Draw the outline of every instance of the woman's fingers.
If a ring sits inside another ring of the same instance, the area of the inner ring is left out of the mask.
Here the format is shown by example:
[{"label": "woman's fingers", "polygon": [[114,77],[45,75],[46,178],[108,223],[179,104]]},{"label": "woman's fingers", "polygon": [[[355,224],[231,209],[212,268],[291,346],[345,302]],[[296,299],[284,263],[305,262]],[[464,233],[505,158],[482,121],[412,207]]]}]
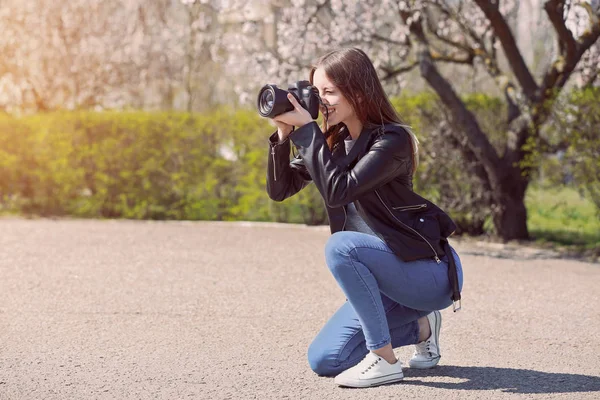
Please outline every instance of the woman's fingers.
[{"label": "woman's fingers", "polygon": [[290,120],[291,113],[293,113],[293,111],[288,112],[284,113],[283,113],[276,116],[272,118],[275,121],[284,124],[290,125],[289,118]]},{"label": "woman's fingers", "polygon": [[289,111],[279,115],[273,118],[275,121],[284,123],[293,126],[300,127],[313,121],[308,111],[301,106],[296,98],[292,94],[288,94],[288,98],[290,102],[294,107],[294,110]]},{"label": "woman's fingers", "polygon": [[297,110],[303,109],[302,108],[302,107],[298,102],[294,96],[290,93],[289,94],[288,92],[287,97],[291,103],[295,108]]}]

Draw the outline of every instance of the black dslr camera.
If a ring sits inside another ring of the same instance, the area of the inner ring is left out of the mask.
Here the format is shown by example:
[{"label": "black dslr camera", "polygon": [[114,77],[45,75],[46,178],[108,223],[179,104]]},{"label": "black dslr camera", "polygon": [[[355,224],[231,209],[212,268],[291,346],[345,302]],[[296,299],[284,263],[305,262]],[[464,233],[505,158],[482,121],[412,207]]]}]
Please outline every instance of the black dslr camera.
[{"label": "black dslr camera", "polygon": [[268,84],[262,87],[259,93],[257,102],[259,114],[264,117],[272,118],[283,113],[294,110],[294,107],[287,98],[287,92],[291,93],[296,99],[302,107],[308,111],[313,119],[317,119],[318,115],[320,102],[319,91],[306,80],[294,83],[289,86],[287,91],[278,88],[276,85]]}]

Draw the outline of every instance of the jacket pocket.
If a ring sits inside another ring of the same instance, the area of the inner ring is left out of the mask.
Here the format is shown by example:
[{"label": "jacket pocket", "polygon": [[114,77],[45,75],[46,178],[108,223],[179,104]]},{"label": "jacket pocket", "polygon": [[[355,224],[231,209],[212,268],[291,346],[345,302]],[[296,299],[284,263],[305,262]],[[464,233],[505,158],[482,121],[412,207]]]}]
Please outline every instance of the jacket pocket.
[{"label": "jacket pocket", "polygon": [[438,219],[432,215],[422,215],[415,218],[413,228],[423,235],[429,239],[438,240],[441,238],[440,228]]},{"label": "jacket pocket", "polygon": [[396,210],[397,211],[413,211],[425,209],[428,206],[426,205],[428,204],[425,203],[421,204],[405,206],[392,207],[392,209]]}]

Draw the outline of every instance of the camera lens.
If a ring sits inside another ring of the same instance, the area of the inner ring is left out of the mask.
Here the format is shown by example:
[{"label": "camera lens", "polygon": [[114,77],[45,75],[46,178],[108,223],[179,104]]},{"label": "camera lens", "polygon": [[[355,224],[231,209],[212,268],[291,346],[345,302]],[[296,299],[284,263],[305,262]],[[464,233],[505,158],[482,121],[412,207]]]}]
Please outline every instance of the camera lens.
[{"label": "camera lens", "polygon": [[285,112],[293,110],[295,108],[287,98],[288,92],[278,88],[274,85],[269,84],[264,86],[259,92],[257,99],[257,107],[260,115],[264,117],[272,118]]},{"label": "camera lens", "polygon": [[274,95],[271,89],[270,88],[265,90],[261,93],[259,104],[260,104],[261,113],[265,114],[270,114],[271,110],[273,109],[274,101]]}]

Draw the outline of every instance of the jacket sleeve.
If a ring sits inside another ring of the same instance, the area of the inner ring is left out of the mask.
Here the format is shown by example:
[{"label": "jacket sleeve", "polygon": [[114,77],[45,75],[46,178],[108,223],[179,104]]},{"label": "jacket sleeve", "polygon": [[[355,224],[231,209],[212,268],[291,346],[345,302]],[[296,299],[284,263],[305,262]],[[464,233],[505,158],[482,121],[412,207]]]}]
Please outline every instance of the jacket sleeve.
[{"label": "jacket sleeve", "polygon": [[407,173],[411,162],[411,148],[409,135],[394,131],[386,132],[383,139],[375,141],[366,154],[351,169],[343,167],[335,163],[321,131],[317,123],[312,122],[291,133],[290,138],[298,148],[300,155],[304,162],[306,168],[329,207],[339,207],[352,202],[366,193],[372,191],[394,179],[398,175]]},{"label": "jacket sleeve", "polygon": [[277,201],[282,201],[294,195],[308,185],[312,179],[301,158],[295,158],[290,162],[290,151],[291,149],[289,137],[278,143],[278,138],[277,131],[269,137],[269,153],[267,173],[266,188],[268,194],[271,199]]}]

